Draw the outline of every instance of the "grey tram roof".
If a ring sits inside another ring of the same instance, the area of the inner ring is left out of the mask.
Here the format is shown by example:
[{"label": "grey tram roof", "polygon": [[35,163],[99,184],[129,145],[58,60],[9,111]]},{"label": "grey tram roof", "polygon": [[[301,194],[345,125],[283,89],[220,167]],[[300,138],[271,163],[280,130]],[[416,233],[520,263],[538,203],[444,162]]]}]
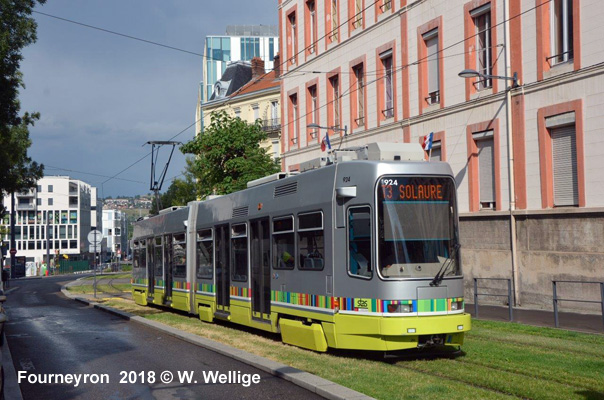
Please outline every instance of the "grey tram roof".
[{"label": "grey tram roof", "polygon": [[423,148],[418,144],[376,143],[372,143],[366,146],[335,150],[327,157],[323,157],[316,160],[312,160],[307,163],[306,171],[301,164],[302,173],[287,173],[281,172],[248,183],[248,188],[228,195],[219,196],[201,201],[191,201],[187,207],[174,207],[162,210],[158,216],[151,217],[150,219],[165,217],[179,213],[185,218],[177,218],[185,220],[190,206],[206,204],[215,204],[220,201],[227,201],[236,207],[239,202],[234,198],[240,198],[254,189],[260,187],[268,189],[282,185],[302,179],[306,180],[310,176],[319,171],[326,173],[335,169],[336,165],[376,165],[380,164],[403,165],[410,167],[410,172],[415,173],[421,169],[430,174],[438,174],[453,175],[448,163],[442,162],[425,162]]}]

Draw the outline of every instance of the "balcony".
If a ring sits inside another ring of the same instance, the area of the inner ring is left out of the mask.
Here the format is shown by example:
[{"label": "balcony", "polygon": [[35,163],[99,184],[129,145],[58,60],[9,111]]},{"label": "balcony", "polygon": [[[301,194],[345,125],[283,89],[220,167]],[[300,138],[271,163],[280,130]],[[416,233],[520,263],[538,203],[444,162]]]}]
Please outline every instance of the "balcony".
[{"label": "balcony", "polygon": [[266,132],[280,131],[281,130],[281,126],[280,119],[278,118],[272,118],[274,119],[270,119],[262,120],[262,130]]}]

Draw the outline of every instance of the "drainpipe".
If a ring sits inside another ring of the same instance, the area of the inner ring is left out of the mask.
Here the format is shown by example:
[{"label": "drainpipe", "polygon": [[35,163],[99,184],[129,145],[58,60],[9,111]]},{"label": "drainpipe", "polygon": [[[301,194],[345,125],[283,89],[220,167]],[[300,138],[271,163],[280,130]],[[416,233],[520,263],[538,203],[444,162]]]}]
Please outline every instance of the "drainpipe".
[{"label": "drainpipe", "polygon": [[[516,220],[514,213],[516,204],[514,166],[512,117],[511,108],[511,103],[512,99],[511,92],[512,84],[510,80],[506,80],[506,126],[507,136],[508,158],[509,188],[509,206],[510,228],[511,261],[512,275],[512,279],[514,295],[514,306],[520,306],[520,299],[518,285],[518,274],[519,276],[517,257],[517,243]],[[505,76],[512,77],[511,67],[510,41],[510,21],[509,0],[504,0],[504,41],[505,51],[504,55],[505,69]]]}]

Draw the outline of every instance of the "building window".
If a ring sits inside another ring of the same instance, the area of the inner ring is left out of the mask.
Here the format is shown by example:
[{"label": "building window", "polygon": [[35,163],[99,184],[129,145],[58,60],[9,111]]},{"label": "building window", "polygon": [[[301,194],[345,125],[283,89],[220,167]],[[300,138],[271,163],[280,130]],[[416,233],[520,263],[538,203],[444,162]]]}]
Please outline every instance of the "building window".
[{"label": "building window", "polygon": [[[317,85],[313,84],[312,86],[308,86],[307,93],[307,116],[306,120],[307,124],[319,124],[319,112],[317,92]],[[318,134],[316,128],[308,128],[308,134],[307,141],[309,144],[312,140],[317,138]]]},{"label": "building window", "polygon": [[440,140],[436,141],[434,141],[433,144],[432,148],[429,152],[428,154],[429,158],[429,161],[443,161],[442,156],[442,145]]},{"label": "building window", "polygon": [[41,206],[42,204],[42,200],[41,198],[37,198],[36,201],[37,206]]},{"label": "building window", "polygon": [[473,134],[473,138],[476,142],[478,161],[478,169],[479,205],[480,209],[485,209],[496,210],[496,204],[495,177],[494,158],[494,146],[493,131],[486,131]]},{"label": "building window", "polygon": [[539,109],[537,114],[538,118],[540,169],[542,208],[571,206],[585,207],[585,161],[583,117],[583,100],[577,100],[550,106]]},{"label": "building window", "polygon": [[288,24],[287,31],[287,39],[288,59],[289,65],[297,65],[297,34],[296,15],[295,10],[288,15],[287,20]]},{"label": "building window", "polygon": [[315,54],[317,51],[317,18],[315,2],[316,1],[312,0],[306,2],[307,10],[306,10],[309,27],[306,33],[307,37],[307,54]]},{"label": "building window", "polygon": [[363,24],[363,8],[364,10],[363,0],[349,0],[348,6],[349,10],[350,32],[356,29],[362,28]]},{"label": "building window", "polygon": [[293,94],[289,96],[289,127],[290,141],[291,145],[297,145],[299,140],[298,129],[298,123],[299,125],[298,116],[298,98],[297,94]]},{"label": "building window", "polygon": [[341,122],[340,117],[340,98],[339,81],[339,77],[337,74],[329,78],[329,83],[331,96],[329,108],[330,112],[330,118],[329,125],[332,126],[339,127]]},{"label": "building window", "polygon": [[121,236],[121,228],[115,228],[115,236]]},{"label": "building window", "polygon": [[364,65],[362,64],[357,65],[352,68],[353,72],[353,83],[351,100],[353,104],[353,111],[354,125],[357,127],[365,126],[365,88]]},{"label": "building window", "polygon": [[48,198],[48,205],[51,206],[53,205],[53,198]]},{"label": "building window", "polygon": [[428,105],[436,104],[440,102],[440,87],[439,76],[440,72],[439,63],[439,33],[438,29],[435,29],[422,36],[427,52],[426,65],[427,63],[427,80],[428,86],[427,91],[427,95],[424,99]]},{"label": "building window", "polygon": [[42,185],[37,185],[37,191],[38,193],[42,192]]},{"label": "building window", "polygon": [[332,6],[331,10],[332,12],[331,17],[332,15],[331,26],[331,40],[333,41],[337,41],[338,39],[338,25],[339,21],[338,14],[338,0],[331,0],[331,4]]},{"label": "building window", "polygon": [[571,60],[574,58],[573,50],[573,11],[572,0],[554,0],[550,3],[551,33],[551,55],[547,60],[553,65]]},{"label": "building window", "polygon": [[339,30],[339,4],[338,0],[327,0],[325,3],[326,29],[327,35],[327,43],[338,42]]},{"label": "building window", "polygon": [[53,185],[48,185],[48,192],[51,193],[53,192]]},{"label": "building window", "polygon": [[383,107],[381,111],[384,119],[392,118],[394,115],[394,108],[393,95],[394,91],[393,82],[393,74],[392,67],[393,63],[392,56],[392,50],[390,50],[385,53],[380,54],[380,59],[382,64],[383,72]]},{"label": "building window", "polygon": [[254,121],[258,120],[260,117],[259,110],[259,106],[256,104],[252,106],[253,113],[254,119]]},{"label": "building window", "polygon": [[[489,3],[470,12],[475,28],[475,33],[476,63],[475,67],[477,71],[485,75],[493,75],[491,51],[492,44],[491,35],[491,14],[490,3]],[[489,78],[484,78],[475,82],[475,86],[478,91],[492,86],[492,80]]]},{"label": "building window", "polygon": [[377,0],[375,4],[376,4],[376,20],[380,15],[392,10],[392,0]]}]

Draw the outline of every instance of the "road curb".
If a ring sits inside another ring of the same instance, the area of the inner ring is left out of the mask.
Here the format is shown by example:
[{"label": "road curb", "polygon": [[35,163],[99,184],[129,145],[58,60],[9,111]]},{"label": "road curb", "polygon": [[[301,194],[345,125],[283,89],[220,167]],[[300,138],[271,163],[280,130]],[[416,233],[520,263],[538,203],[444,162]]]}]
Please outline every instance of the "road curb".
[{"label": "road curb", "polygon": [[255,367],[274,376],[279,377],[325,398],[333,400],[368,400],[373,398],[361,393],[312,374],[239,349],[171,327],[167,325],[109,307],[83,297],[72,295],[64,286],[60,289],[65,296],[74,300],[120,317],[161,331],[172,336]]}]

